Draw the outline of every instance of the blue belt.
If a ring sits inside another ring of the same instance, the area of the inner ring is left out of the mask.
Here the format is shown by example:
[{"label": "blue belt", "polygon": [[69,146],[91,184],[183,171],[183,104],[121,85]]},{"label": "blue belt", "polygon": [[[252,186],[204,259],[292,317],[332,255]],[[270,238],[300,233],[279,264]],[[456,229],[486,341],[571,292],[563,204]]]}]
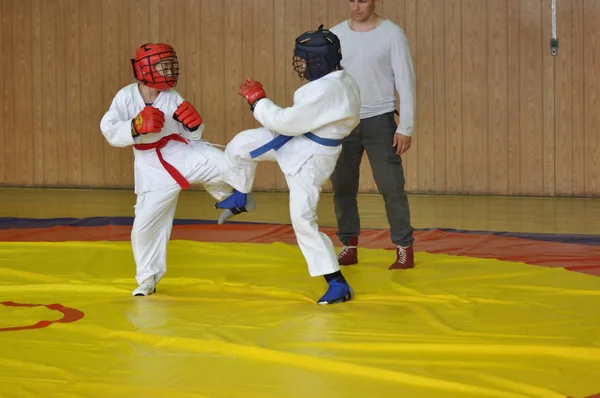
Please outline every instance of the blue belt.
[{"label": "blue belt", "polygon": [[[255,158],[267,152],[272,149],[276,151],[288,142],[295,137],[291,136],[279,135],[272,140],[260,147],[250,152],[251,157]],[[334,139],[322,138],[310,132],[304,134],[305,137],[321,145],[326,146],[333,147],[338,146],[342,144],[342,139]]]}]

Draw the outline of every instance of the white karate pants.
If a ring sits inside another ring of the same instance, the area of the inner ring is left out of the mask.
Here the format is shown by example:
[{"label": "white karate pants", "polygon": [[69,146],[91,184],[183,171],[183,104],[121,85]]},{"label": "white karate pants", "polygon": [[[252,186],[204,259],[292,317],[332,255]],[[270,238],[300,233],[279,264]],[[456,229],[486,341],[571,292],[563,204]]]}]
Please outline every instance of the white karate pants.
[{"label": "white karate pants", "polygon": [[[139,284],[153,275],[157,284],[166,273],[167,245],[171,234],[174,216],[181,187],[176,184],[160,190],[154,190],[138,194],[135,209],[135,217],[131,234],[131,240],[134,258],[136,265],[136,280]],[[190,184],[198,183],[203,185],[207,192],[218,201],[222,200],[231,194],[232,188],[222,180],[222,173],[224,162],[224,152],[201,141],[192,141],[188,144],[196,151],[200,151],[209,160],[204,164],[193,169],[192,173],[186,176]]]},{"label": "white karate pants", "polygon": [[[295,174],[284,173],[289,190],[290,199],[289,203],[290,217],[299,247],[307,263],[310,276],[320,276],[335,272],[340,269],[334,247],[330,238],[319,230],[317,222],[317,208],[322,187],[327,181],[332,173],[337,160],[330,157],[312,155]],[[256,158],[252,159],[249,152],[265,144],[273,139],[273,133],[264,127],[240,132],[230,141],[225,150],[225,160],[226,168],[223,175],[223,179],[240,192],[250,193],[256,172],[257,162],[262,161],[278,161],[275,156],[275,151],[271,150]]]}]

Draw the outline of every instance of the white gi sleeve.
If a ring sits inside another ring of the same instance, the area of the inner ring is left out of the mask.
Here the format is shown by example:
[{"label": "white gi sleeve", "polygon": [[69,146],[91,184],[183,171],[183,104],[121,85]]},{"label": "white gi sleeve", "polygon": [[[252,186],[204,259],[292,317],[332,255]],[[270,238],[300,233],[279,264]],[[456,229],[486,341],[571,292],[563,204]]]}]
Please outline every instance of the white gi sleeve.
[{"label": "white gi sleeve", "polygon": [[131,123],[132,119],[127,119],[127,115],[125,111],[125,106],[122,102],[121,96],[117,95],[113,100],[110,107],[101,120],[100,127],[102,133],[110,145],[116,147],[124,147],[132,145],[135,143],[134,138],[131,131],[132,127]]},{"label": "white gi sleeve", "polygon": [[398,29],[397,33],[391,37],[390,44],[390,57],[395,79],[395,85],[400,98],[399,123],[396,132],[406,136],[411,136],[414,128],[415,106],[415,82],[414,69],[411,56],[409,43],[402,29]]},{"label": "white gi sleeve", "polygon": [[302,135],[306,133],[330,123],[335,119],[329,111],[331,105],[327,99],[327,91],[328,85],[318,85],[308,100],[293,104],[293,106],[283,109],[267,98],[260,99],[254,108],[254,116],[257,121],[270,130],[282,135],[293,136]]}]

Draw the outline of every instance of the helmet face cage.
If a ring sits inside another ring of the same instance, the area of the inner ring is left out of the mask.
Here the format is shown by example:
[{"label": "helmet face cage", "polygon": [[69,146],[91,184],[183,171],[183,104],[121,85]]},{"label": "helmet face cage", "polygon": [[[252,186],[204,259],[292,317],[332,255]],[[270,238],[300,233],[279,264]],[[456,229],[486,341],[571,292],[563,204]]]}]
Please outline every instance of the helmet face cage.
[{"label": "helmet face cage", "polygon": [[317,54],[305,53],[304,58],[300,56],[296,55],[293,56],[293,66],[295,71],[298,75],[302,81],[306,79],[307,80],[314,80],[320,77],[328,72],[327,63],[325,59]]},{"label": "helmet face cage", "polygon": [[179,74],[179,65],[177,56],[172,51],[168,51],[144,57],[138,60],[141,74],[141,81],[154,84],[166,83],[169,87],[173,87],[176,85]]},{"label": "helmet face cage", "polygon": [[163,77],[179,77],[179,65],[177,57],[166,57],[168,58],[163,58],[153,64],[154,68],[159,75]]},{"label": "helmet face cage", "polygon": [[146,85],[159,89],[167,89],[176,86],[179,74],[179,65],[177,55],[169,46],[165,46],[157,52],[151,52],[150,54],[142,56],[133,60],[133,64],[135,76],[139,81]]}]

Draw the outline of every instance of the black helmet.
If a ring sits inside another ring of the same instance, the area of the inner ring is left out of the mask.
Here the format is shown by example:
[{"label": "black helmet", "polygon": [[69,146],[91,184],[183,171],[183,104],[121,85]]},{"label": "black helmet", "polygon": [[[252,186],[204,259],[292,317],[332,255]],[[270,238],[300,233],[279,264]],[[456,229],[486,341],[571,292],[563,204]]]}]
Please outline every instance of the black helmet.
[{"label": "black helmet", "polygon": [[306,32],[296,38],[293,61],[293,65],[295,70],[301,78],[311,81],[321,78],[336,68],[342,69],[341,65],[342,55],[340,42],[338,37],[334,33],[324,28],[321,24],[318,29]]}]

